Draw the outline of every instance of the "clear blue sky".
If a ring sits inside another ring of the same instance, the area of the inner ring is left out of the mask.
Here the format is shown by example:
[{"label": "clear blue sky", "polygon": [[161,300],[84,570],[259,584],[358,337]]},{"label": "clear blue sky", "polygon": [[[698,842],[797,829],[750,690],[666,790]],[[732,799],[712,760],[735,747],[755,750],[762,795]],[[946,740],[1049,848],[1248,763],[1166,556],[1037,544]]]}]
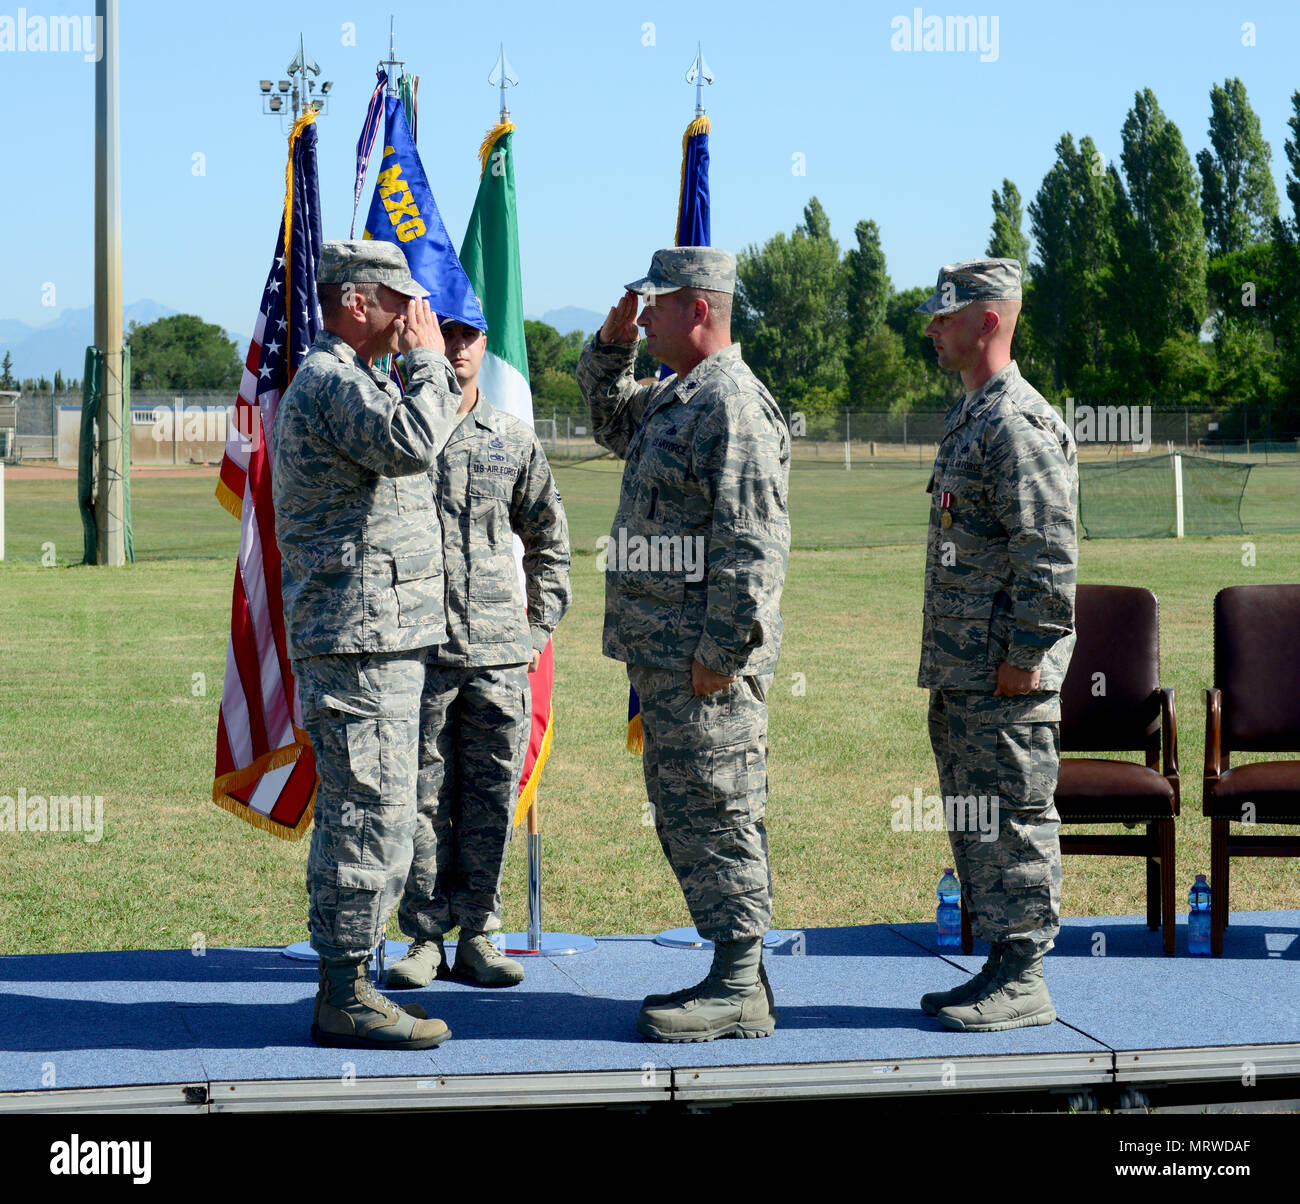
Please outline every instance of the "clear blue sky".
[{"label": "clear blue sky", "polygon": [[[333,87],[330,112],[319,124],[325,237],[348,236],[355,146],[376,62],[387,55],[389,11],[397,17],[398,53],[420,77],[420,150],[446,224],[459,245],[477,184],[476,146],[495,118],[498,94],[486,82],[501,40],[522,83],[512,91],[526,310],[537,313],[568,304],[603,311],[673,235],[682,130],[693,114],[694,90],[683,81],[699,39],[718,82],[705,93],[712,122],[713,243],[737,250],[795,226],[810,195],[818,195],[844,248],[859,218],[877,220],[895,287],[931,283],[939,264],[984,252],[991,218],[990,193],[1008,176],[1029,202],[1051,164],[1060,134],[1091,135],[1108,159],[1119,154],[1119,131],[1136,90],[1149,85],[1194,155],[1207,142],[1210,85],[1239,74],[1272,146],[1275,181],[1281,193],[1290,96],[1300,85],[1300,4],[1270,0],[1235,3],[996,3],[997,54],[894,51],[892,18],[913,16],[914,4],[817,0],[707,5],[660,0],[552,5],[498,2],[484,8],[393,0],[391,7],[340,0],[186,3],[121,0],[124,301],[149,298],[235,330],[251,331],[282,204],[286,124],[262,115],[257,80],[283,78],[301,33]],[[0,51],[0,111],[4,111],[0,316],[40,324],[93,301],[93,66],[77,54]],[[30,0],[27,15],[77,12],[75,5]],[[922,16],[981,12],[973,5],[921,5]],[[55,284],[56,308],[41,305],[45,282]],[[1246,21],[1255,22],[1255,46],[1242,45]],[[794,154],[805,155],[806,175],[792,174]],[[195,153],[205,156],[205,175],[193,174]],[[344,45],[349,21],[355,24],[355,46]],[[0,17],[19,15],[7,0]]]}]

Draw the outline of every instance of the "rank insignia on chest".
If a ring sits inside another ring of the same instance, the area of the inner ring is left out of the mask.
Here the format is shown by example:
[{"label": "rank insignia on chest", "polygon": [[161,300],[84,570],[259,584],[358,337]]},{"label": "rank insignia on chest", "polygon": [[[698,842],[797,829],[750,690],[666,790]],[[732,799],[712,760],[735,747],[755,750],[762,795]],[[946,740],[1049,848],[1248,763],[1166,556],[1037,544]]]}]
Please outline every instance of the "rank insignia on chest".
[{"label": "rank insignia on chest", "polygon": [[504,443],[498,436],[489,441],[489,446],[494,449],[504,449]]},{"label": "rank insignia on chest", "polygon": [[945,491],[941,493],[941,498],[940,503],[942,512],[940,522],[942,528],[947,529],[951,527],[953,523],[953,517],[950,509],[951,505],[952,496],[950,492]]}]

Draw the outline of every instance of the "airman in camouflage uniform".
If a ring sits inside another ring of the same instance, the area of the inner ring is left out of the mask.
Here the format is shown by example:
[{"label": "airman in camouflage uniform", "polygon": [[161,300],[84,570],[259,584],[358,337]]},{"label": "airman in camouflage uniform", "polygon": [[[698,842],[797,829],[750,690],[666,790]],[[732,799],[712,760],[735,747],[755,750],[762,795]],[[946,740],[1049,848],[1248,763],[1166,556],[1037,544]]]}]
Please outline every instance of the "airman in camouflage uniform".
[{"label": "airman in camouflage uniform", "polygon": [[1021,296],[1019,264],[1012,259],[971,260],[941,269],[935,292],[922,306],[941,367],[961,372],[967,391],[950,410],[928,489],[932,496],[927,551],[920,686],[930,690],[929,726],[942,792],[948,799],[992,798],[999,825],[996,841],[985,841],[974,825],[951,823],[963,808],[949,806],[951,847],[976,932],[990,944],[990,957],[979,974],[961,988],[925,995],[921,1007],[951,1029],[987,1031],[1050,1023],[1056,1016],[1042,976],[1042,959],[1059,930],[1061,866],[1054,793],[1059,770],[1059,692],[1075,641],[1073,620],[1076,561],[1077,460],[1072,436],[1053,408],[1022,378],[1009,350]]},{"label": "airman in camouflage uniform", "polygon": [[[320,777],[307,873],[311,941],[322,962],[312,1033],[317,1042],[332,1046],[419,1049],[436,1045],[450,1035],[445,1025],[415,1009],[402,1010],[372,989],[365,969],[407,878],[415,816],[420,704],[429,649],[446,640],[441,527],[428,471],[451,432],[461,397],[423,288],[411,278],[400,248],[381,241],[325,243],[317,279],[325,324],[276,409],[273,433],[273,496],[288,650]],[[379,355],[403,352],[409,377],[405,395],[372,365]]]},{"label": "airman in camouflage uniform", "polygon": [[[448,355],[464,395],[457,427],[437,460],[433,477],[443,520],[449,638],[430,662],[421,709],[422,749],[414,856],[398,916],[403,930],[414,939],[409,953],[389,970],[386,982],[392,988],[427,986],[443,962],[443,936],[460,926],[454,974],[486,986],[507,986],[523,981],[523,966],[499,953],[487,934],[500,928],[500,886],[531,724],[529,677],[570,602],[568,522],[549,465],[534,432],[522,421],[491,405],[476,383],[486,344],[484,333],[460,323],[444,324]],[[527,597],[526,611],[513,550],[516,534],[522,543]]]},{"label": "airman in camouflage uniform", "polygon": [[[745,364],[729,330],[736,261],[727,251],[689,247],[658,251],[648,276],[633,283],[582,355],[577,372],[599,443],[626,461],[619,503],[604,556],[606,563],[605,655],[625,663],[641,706],[644,775],[658,835],[699,932],[716,944],[711,974],[693,988],[645,999],[637,1028],[648,1038],[671,1041],[770,1035],[777,1020],[760,956],[772,909],[765,825],[767,694],[774,677],[782,631],[779,604],[788,558],[789,434],[772,396]],[[654,385],[638,385],[633,379],[638,324],[645,329],[649,350],[676,372]],[[635,325],[637,293],[646,305]]]}]

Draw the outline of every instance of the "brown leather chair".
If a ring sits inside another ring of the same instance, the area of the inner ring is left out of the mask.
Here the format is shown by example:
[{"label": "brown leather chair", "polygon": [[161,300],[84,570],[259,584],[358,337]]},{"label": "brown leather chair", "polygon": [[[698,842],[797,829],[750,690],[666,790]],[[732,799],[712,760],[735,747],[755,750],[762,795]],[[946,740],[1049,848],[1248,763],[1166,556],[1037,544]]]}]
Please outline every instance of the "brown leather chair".
[{"label": "brown leather chair", "polygon": [[[1253,823],[1300,824],[1300,760],[1267,761],[1230,768],[1232,751],[1300,752],[1300,585],[1231,586],[1218,592],[1214,601],[1215,687],[1206,691],[1207,712],[1203,812],[1211,821],[1211,953],[1220,956],[1229,913],[1229,859],[1235,856],[1300,857],[1300,837],[1251,835]],[[1247,833],[1233,835],[1230,824],[1243,824]]]},{"label": "brown leather chair", "polygon": [[[1175,950],[1175,820],[1180,811],[1174,690],[1159,687],[1158,599],[1150,589],[1121,586],[1079,585],[1076,594],[1076,645],[1061,692],[1062,716],[1060,731],[1062,752],[1143,752],[1146,764],[1120,760],[1062,757],[1054,801],[1063,824],[1106,824],[1122,822],[1146,825],[1144,834],[1061,834],[1061,854],[1140,856],[1147,860],[1147,924],[1153,930],[1163,925],[1163,950],[1167,956]],[[963,949],[970,952],[968,917],[963,909]]]}]

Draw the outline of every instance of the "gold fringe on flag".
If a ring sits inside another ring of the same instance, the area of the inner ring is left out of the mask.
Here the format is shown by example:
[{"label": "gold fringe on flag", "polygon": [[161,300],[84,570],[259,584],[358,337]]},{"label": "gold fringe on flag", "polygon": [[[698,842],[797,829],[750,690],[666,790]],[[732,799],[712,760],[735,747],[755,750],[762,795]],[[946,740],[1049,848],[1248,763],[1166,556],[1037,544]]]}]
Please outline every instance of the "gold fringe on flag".
[{"label": "gold fringe on flag", "polygon": [[[677,241],[681,225],[681,213],[685,182],[685,171],[688,142],[693,136],[710,133],[711,128],[709,119],[706,114],[694,119],[687,127],[682,139],[682,161],[679,188],[679,203],[674,234],[674,245],[679,245]],[[631,746],[631,736],[629,733],[629,751],[640,751],[639,747],[634,750]]]},{"label": "gold fringe on flag", "polygon": [[627,724],[626,748],[629,753],[641,755],[644,749],[644,742],[641,713],[637,713]]},{"label": "gold fringe on flag", "polygon": [[225,482],[219,479],[215,492],[216,498],[223,507],[237,519],[242,519],[242,498],[238,498]]},{"label": "gold fringe on flag", "polygon": [[548,717],[546,730],[528,782],[518,797],[512,828],[517,827],[527,815],[535,800],[542,769],[545,765],[551,749],[554,726],[552,713]]},{"label": "gold fringe on flag", "polygon": [[[286,186],[284,210],[285,299],[287,304],[291,297],[290,279],[292,264],[291,248],[292,243],[293,187],[294,144],[306,126],[315,122],[317,114],[313,105],[295,121],[289,137],[289,154],[286,169]],[[295,371],[294,360],[291,354],[290,339],[293,324],[289,324],[285,332],[286,340],[284,362],[287,366],[287,379],[291,380]]]},{"label": "gold fringe on flag", "polygon": [[499,138],[516,129],[515,123],[508,121],[495,125],[485,136],[478,151],[481,166],[480,175],[484,172],[492,149]]},{"label": "gold fringe on flag", "polygon": [[311,798],[296,826],[292,829],[255,810],[246,803],[230,795],[227,789],[236,789],[256,781],[272,770],[296,763],[303,751],[310,747],[310,738],[306,731],[294,726],[297,741],[291,745],[272,750],[255,760],[252,764],[219,777],[214,782],[211,799],[215,804],[255,827],[282,839],[298,841],[311,825],[314,812],[315,786]]}]

